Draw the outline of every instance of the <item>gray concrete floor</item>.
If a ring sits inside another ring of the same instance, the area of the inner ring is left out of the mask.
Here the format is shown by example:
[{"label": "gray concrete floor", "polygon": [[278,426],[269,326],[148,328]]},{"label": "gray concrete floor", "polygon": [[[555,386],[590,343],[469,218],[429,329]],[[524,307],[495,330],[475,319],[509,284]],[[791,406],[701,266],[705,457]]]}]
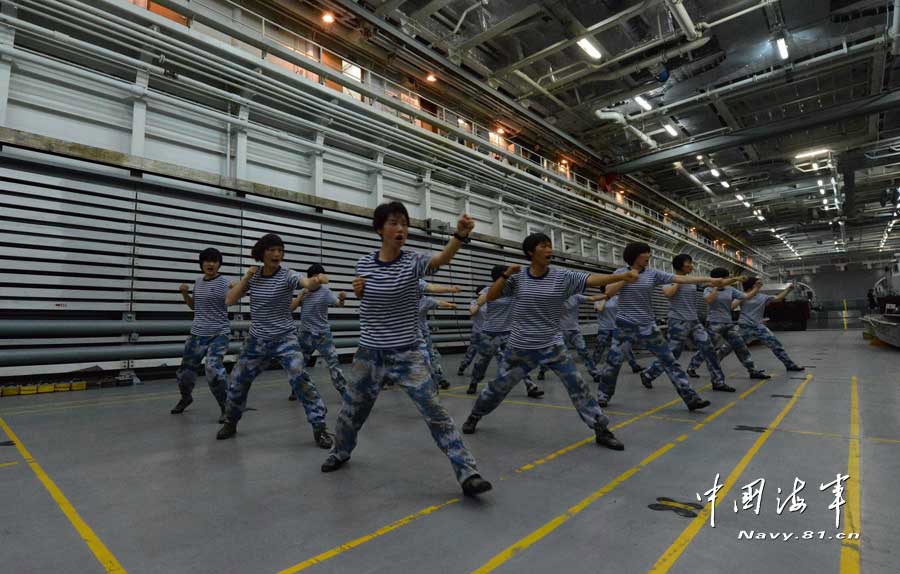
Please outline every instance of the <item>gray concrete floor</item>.
[{"label": "gray concrete floor", "polygon": [[[804,382],[804,374],[786,373],[767,348],[753,346],[754,359],[776,376],[742,397],[753,385],[732,355],[724,367],[738,394],[701,392],[714,403],[703,412],[687,412],[664,377],[649,391],[625,368],[609,413],[627,450],[618,453],[596,447],[552,373],[543,400],[528,399],[521,387],[466,440],[495,490],[477,500],[463,499],[449,467],[404,392],[385,390],[363,431],[352,461],[341,471],[325,476],[318,469],[326,454],[314,445],[311,431],[281,372],[268,371],[253,385],[249,404],[259,410],[246,413],[235,441],[215,441],[217,410],[208,390],[198,385],[194,404],[181,417],[168,414],[178,397],[172,381],[138,387],[0,398],[0,416],[99,540],[129,573],[277,572],[307,562],[306,572],[609,572],[851,573],[840,566],[841,545],[834,526],[833,495],[818,488],[850,468],[852,376],[858,377],[858,411],[861,433],[860,572],[897,573],[895,517],[900,504],[896,478],[900,472],[900,384],[895,366],[899,351],[865,342],[858,330],[778,333],[793,357],[814,375],[796,399],[792,398]],[[0,572],[104,572],[102,565],[16,446],[0,446]],[[690,504],[712,485],[717,472],[722,484],[734,472],[734,483],[717,508],[715,529],[706,514],[694,519],[648,508],[659,496]],[[442,394],[442,401],[460,425],[473,403],[455,372],[460,356],[447,356],[443,364],[456,388]],[[767,480],[759,513],[732,510],[742,486],[760,477]],[[789,495],[795,477],[805,481],[805,512],[776,511],[777,498]],[[340,403],[323,367],[313,373],[334,420]],[[791,541],[738,540],[741,531],[797,534]],[[778,422],[776,431],[737,430],[740,426],[768,428]],[[691,538],[684,534],[691,524],[702,525]],[[673,563],[656,563],[665,556],[677,556]],[[695,388],[709,384],[705,372]]]}]

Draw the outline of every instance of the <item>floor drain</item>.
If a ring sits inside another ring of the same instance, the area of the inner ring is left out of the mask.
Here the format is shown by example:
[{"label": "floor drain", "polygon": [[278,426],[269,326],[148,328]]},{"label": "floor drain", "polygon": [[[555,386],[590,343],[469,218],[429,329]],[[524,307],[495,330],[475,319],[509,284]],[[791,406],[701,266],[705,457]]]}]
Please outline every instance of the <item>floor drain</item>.
[{"label": "floor drain", "polygon": [[657,497],[657,503],[648,505],[648,508],[658,511],[671,511],[680,516],[687,518],[693,518],[697,516],[697,511],[703,509],[702,505],[691,502],[679,502],[669,498],[663,497]]},{"label": "floor drain", "polygon": [[740,425],[734,426],[734,430],[745,431],[757,432],[761,433],[766,431],[768,427]]}]

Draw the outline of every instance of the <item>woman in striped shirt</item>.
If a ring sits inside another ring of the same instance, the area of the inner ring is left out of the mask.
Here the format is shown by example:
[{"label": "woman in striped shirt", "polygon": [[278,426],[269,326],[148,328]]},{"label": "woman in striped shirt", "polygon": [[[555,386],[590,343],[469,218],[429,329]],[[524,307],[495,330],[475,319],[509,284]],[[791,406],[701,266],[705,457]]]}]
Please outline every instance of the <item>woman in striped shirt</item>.
[{"label": "woman in striped shirt", "polygon": [[326,408],[314,384],[305,376],[303,354],[296,334],[294,321],[290,309],[294,291],[303,288],[314,290],[329,280],[324,274],[305,279],[300,273],[280,266],[284,256],[284,243],[278,235],[269,233],[258,240],[252,250],[252,257],[263,264],[261,271],[257,266],[250,267],[239,283],[230,289],[226,298],[227,305],[236,303],[249,292],[251,309],[251,326],[249,336],[245,339],[229,385],[225,421],[216,439],[227,439],[236,435],[236,427],[246,407],[247,396],[253,380],[274,360],[278,360],[290,377],[290,385],[305,409],[307,418],[313,428],[314,441],[320,448],[331,448],[333,442],[325,423]]}]

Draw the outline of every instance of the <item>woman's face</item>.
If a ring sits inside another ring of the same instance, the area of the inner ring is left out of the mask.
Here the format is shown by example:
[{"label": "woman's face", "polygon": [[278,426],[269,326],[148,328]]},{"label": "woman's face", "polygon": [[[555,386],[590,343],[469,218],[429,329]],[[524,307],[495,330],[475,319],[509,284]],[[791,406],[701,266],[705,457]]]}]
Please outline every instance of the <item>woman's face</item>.
[{"label": "woman's face", "polygon": [[273,246],[266,249],[263,254],[263,262],[265,266],[271,267],[275,267],[279,266],[283,259],[284,253],[284,246]]}]

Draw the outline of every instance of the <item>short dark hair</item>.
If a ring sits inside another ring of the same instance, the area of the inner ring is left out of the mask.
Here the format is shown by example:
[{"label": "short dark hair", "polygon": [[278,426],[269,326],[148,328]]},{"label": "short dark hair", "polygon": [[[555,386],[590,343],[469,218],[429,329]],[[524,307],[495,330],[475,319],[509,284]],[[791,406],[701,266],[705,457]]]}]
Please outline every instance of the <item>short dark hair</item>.
[{"label": "short dark hair", "polygon": [[478,286],[473,287],[475,295],[477,296],[480,294],[482,290],[486,288],[486,287],[482,285],[478,285]]},{"label": "short dark hair", "polygon": [[759,277],[750,276],[743,283],[744,290],[748,290],[752,289],[757,282],[760,281]]},{"label": "short dark hair", "polygon": [[710,276],[714,278],[727,278],[730,274],[727,268],[720,267],[716,267],[710,271]]},{"label": "short dark hair", "polygon": [[255,244],[251,250],[251,254],[256,261],[263,261],[263,255],[268,248],[280,246],[280,247],[284,248],[284,243],[279,235],[272,233],[267,233],[260,238]]},{"label": "short dark hair", "polygon": [[376,232],[380,231],[391,216],[396,215],[405,217],[407,224],[409,224],[410,220],[409,214],[405,206],[401,202],[393,201],[388,203],[380,204],[374,211],[372,224],[373,228]]},{"label": "short dark hair", "polygon": [[312,277],[320,274],[324,274],[325,270],[323,266],[319,263],[315,263],[310,266],[307,270],[308,277]]},{"label": "short dark hair", "polygon": [[491,272],[491,276],[493,281],[497,280],[504,274],[508,267],[502,264],[497,264],[492,267]]},{"label": "short dark hair", "polygon": [[692,261],[692,257],[687,254],[679,254],[674,257],[672,261],[672,265],[675,271],[680,271],[685,264]]},{"label": "short dark hair", "polygon": [[635,242],[627,245],[626,246],[623,252],[623,259],[628,265],[632,265],[641,254],[653,252],[648,244],[641,242]]},{"label": "short dark hair", "polygon": [[216,262],[221,266],[223,259],[221,252],[215,248],[209,247],[200,252],[198,256],[198,261],[201,271],[203,268],[203,263],[207,261],[212,261]]},{"label": "short dark hair", "polygon": [[552,244],[551,238],[543,232],[536,232],[527,236],[522,243],[522,249],[525,256],[531,261],[533,254],[537,247],[546,242]]}]

